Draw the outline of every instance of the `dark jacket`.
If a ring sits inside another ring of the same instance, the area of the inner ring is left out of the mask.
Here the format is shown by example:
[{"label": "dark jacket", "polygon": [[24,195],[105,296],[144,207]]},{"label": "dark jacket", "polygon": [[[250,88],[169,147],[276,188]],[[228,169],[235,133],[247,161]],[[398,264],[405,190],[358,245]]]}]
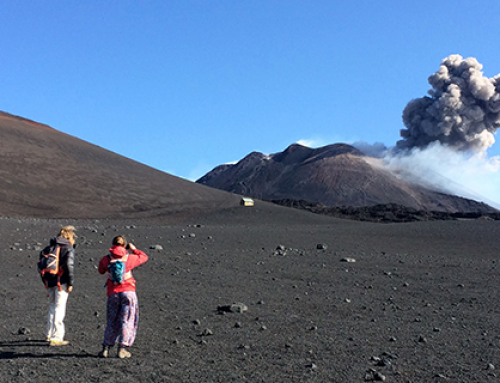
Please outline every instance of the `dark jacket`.
[{"label": "dark jacket", "polygon": [[[63,273],[60,279],[60,284],[66,284],[69,286],[73,286],[74,278],[74,262],[75,252],[74,248],[71,244],[68,239],[61,237],[55,237],[50,240],[50,244],[40,253],[40,260],[43,256],[43,253],[46,252],[57,244],[61,247],[60,256],[60,261],[59,266],[63,269]],[[56,278],[48,280],[48,287],[53,287],[57,285],[57,279]]]}]

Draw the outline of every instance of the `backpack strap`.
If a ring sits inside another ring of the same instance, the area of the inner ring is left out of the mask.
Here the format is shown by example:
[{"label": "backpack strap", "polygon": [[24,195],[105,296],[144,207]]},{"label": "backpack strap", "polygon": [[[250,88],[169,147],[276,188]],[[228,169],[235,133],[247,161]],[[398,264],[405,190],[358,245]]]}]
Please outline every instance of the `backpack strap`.
[{"label": "backpack strap", "polygon": [[[60,260],[60,246],[56,245],[54,254],[56,258],[54,262],[58,262],[57,263],[55,267],[55,272],[52,271],[47,269],[41,270],[41,272],[42,278],[46,273],[50,274],[57,275],[61,273]],[[48,253],[43,253],[43,257],[47,257],[51,254],[53,254],[54,253],[49,250],[48,249]]]},{"label": "backpack strap", "polygon": [[[129,271],[123,274],[123,281],[127,280],[128,279],[132,278],[132,276],[133,276],[131,271]],[[111,280],[112,278],[110,273],[108,271],[108,279]]]}]

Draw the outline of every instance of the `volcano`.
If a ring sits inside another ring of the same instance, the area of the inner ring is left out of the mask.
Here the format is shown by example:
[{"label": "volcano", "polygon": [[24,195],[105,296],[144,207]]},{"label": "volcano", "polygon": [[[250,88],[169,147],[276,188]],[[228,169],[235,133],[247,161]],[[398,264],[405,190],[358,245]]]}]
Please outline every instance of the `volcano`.
[{"label": "volcano", "polygon": [[93,218],[146,217],[183,213],[235,206],[240,202],[237,196],[185,180],[152,168],[87,142],[61,132],[46,125],[0,111],[0,215],[7,216],[62,218]]},{"label": "volcano", "polygon": [[332,207],[341,206],[363,207],[384,204],[395,204],[422,211],[463,212],[493,212],[497,210],[483,203],[441,192],[419,184],[409,182],[384,168],[379,159],[370,157],[354,147],[346,144],[339,143],[315,149],[296,144],[290,146],[282,152],[267,155],[257,152],[252,152],[237,163],[218,166],[195,182],[222,190],[256,198],[275,201],[286,200],[303,200]]},{"label": "volcano", "polygon": [[[500,290],[495,288],[498,277],[498,222],[485,218],[384,225],[337,218],[284,207],[258,200],[252,208],[235,206],[241,197],[165,174],[32,121],[4,114],[0,116],[1,169],[0,228],[2,303],[0,354],[0,382],[46,383],[61,382],[275,382],[497,382],[500,353],[496,305],[500,298]],[[140,305],[140,318],[136,341],[130,349],[133,359],[119,360],[114,346],[108,359],[98,358],[107,321],[105,277],[96,271],[100,259],[108,254],[113,237],[119,233],[149,255],[149,261],[134,270]],[[75,266],[75,287],[69,298],[65,322],[67,347],[49,347],[46,341],[47,292],[36,272],[39,249],[68,222],[75,226],[78,232]],[[253,154],[248,160],[246,192],[250,190],[250,177],[257,167],[277,163],[267,170],[269,183],[276,187],[284,168],[293,185],[293,176],[326,162],[336,164],[354,182],[368,170],[378,174],[377,162],[347,145],[333,146],[318,151],[296,146],[276,157]],[[77,214],[82,217],[121,217],[116,219],[74,219]],[[181,211],[191,212],[189,216],[179,216]]]}]

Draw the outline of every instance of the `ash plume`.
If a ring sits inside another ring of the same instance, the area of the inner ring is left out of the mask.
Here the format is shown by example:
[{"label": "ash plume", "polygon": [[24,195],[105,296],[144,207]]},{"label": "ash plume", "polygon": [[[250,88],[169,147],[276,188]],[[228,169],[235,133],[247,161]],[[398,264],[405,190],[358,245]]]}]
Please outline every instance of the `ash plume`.
[{"label": "ash plume", "polygon": [[381,158],[386,169],[407,181],[422,185],[434,190],[453,194],[484,202],[500,210],[500,200],[498,194],[500,187],[500,156],[489,157],[486,150],[495,143],[494,135],[500,127],[500,74],[492,78],[485,77],[482,72],[483,66],[474,58],[465,59],[459,55],[451,55],[442,60],[439,70],[427,79],[432,88],[428,92],[429,96],[411,100],[405,107],[402,117],[405,128],[400,131],[402,139],[393,147],[385,148],[377,144],[371,145],[361,142],[353,144],[370,156]]},{"label": "ash plume", "polygon": [[401,130],[400,134],[403,139],[397,142],[397,149],[425,148],[431,143],[438,142],[456,150],[462,151],[483,152],[495,142],[493,135],[500,126],[500,74],[492,78],[485,77],[482,72],[482,65],[474,58],[463,59],[461,55],[450,55],[442,61],[439,70],[427,79],[432,88],[428,91],[429,96],[415,99],[409,102],[403,112],[403,122],[406,128]]}]

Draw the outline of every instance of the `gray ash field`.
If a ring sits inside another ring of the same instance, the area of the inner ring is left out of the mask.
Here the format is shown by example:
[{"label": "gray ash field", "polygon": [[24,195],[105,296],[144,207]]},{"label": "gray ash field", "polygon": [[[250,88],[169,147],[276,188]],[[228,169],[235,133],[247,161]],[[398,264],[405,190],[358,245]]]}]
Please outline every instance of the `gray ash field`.
[{"label": "gray ash field", "polygon": [[[500,373],[499,288],[500,221],[486,220],[438,221],[400,224],[377,224],[337,219],[259,202],[253,209],[240,207],[182,220],[88,220],[0,219],[2,317],[0,321],[0,382],[364,382],[369,381],[404,382],[498,382]],[[116,234],[123,234],[150,256],[150,260],[135,271],[140,308],[140,325],[130,360],[98,359],[105,323],[105,277],[97,273],[97,265]],[[47,310],[46,293],[36,271],[37,246],[44,245],[62,224],[74,224],[78,231],[75,291],[70,295],[66,322],[69,347],[48,347],[43,340]],[[235,303],[242,303],[249,309],[240,313],[217,309]],[[150,249],[159,244],[164,250]]]}]

